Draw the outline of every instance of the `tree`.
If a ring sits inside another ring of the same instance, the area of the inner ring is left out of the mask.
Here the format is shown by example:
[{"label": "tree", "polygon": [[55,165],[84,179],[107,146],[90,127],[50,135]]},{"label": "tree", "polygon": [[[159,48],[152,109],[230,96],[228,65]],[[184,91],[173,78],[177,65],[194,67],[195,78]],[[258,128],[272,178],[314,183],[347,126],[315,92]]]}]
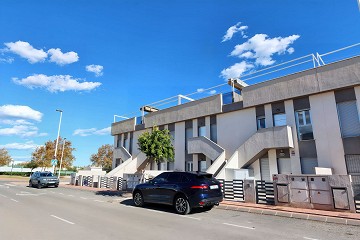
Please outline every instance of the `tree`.
[{"label": "tree", "polygon": [[109,144],[105,144],[98,148],[98,152],[96,154],[92,154],[90,158],[91,161],[94,166],[101,167],[107,172],[109,172],[112,168],[113,148],[113,146]]},{"label": "tree", "polygon": [[148,160],[147,164],[153,161],[157,163],[164,162],[174,162],[174,147],[171,141],[171,135],[167,129],[161,130],[156,126],[154,126],[151,132],[147,131],[140,135],[138,139],[138,144],[139,148],[138,149],[145,154]]},{"label": "tree", "polygon": [[0,149],[0,166],[7,165],[12,161],[12,159],[9,154],[7,150],[5,148],[1,148],[3,149]]},{"label": "tree", "polygon": [[[32,164],[36,165],[39,167],[51,167],[51,161],[54,157],[55,153],[55,150],[56,140],[52,141],[48,140],[44,145],[37,148],[35,150],[32,154],[32,158],[31,160]],[[67,140],[65,141],[64,156],[63,154],[62,168],[66,168],[71,167],[73,162],[75,158],[72,152],[76,150],[75,148],[72,148],[72,144],[71,141]],[[57,159],[57,163],[56,167],[59,168],[60,166],[60,162],[63,149],[64,145],[64,141],[60,136],[59,138],[58,149],[56,159]]]}]

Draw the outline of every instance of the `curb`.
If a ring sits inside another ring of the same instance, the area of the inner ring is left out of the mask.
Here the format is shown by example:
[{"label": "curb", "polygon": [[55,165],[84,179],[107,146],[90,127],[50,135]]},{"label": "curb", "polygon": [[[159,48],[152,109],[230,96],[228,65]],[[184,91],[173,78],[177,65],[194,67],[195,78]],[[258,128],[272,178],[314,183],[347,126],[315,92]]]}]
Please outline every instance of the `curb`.
[{"label": "curb", "polygon": [[223,203],[219,203],[221,204],[216,208],[220,209],[234,211],[238,211],[257,214],[275,216],[291,218],[307,220],[324,222],[328,223],[343,224],[345,225],[360,226],[360,220],[352,219],[348,218],[334,217],[327,216],[315,214],[303,213],[284,211],[268,209],[246,207],[242,206],[237,206]]}]

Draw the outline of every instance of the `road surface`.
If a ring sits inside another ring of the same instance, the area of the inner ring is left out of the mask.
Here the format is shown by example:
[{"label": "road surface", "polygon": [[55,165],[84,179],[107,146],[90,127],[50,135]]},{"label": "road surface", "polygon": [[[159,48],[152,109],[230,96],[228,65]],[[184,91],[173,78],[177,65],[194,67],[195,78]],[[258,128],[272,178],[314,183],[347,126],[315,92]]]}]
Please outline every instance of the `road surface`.
[{"label": "road surface", "polygon": [[66,188],[47,188],[39,189],[27,187],[25,183],[0,180],[0,239],[18,240],[47,239],[55,240],[60,239],[87,239],[91,240],[120,239],[173,240],[196,239],[216,240],[247,239],[271,240],[294,239],[304,240],[359,239],[360,233],[360,227],[295,219],[216,209],[206,212],[200,211],[184,216],[175,214],[172,208],[153,205],[149,205],[144,208],[133,207],[131,200],[116,196],[109,196],[107,191],[92,192]]}]

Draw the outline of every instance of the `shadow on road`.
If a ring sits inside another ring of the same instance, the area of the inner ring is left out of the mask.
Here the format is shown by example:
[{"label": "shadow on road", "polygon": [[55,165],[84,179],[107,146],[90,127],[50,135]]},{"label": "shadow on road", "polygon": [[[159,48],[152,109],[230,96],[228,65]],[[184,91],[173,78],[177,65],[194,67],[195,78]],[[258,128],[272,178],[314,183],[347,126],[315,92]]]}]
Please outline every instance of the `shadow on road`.
[{"label": "shadow on road", "polygon": [[95,193],[96,195],[107,196],[119,197],[123,197],[126,192],[118,191],[104,190],[102,191],[98,191]]},{"label": "shadow on road", "polygon": [[[174,207],[169,205],[163,205],[150,203],[146,203],[142,208],[156,211],[165,212],[176,214]],[[128,206],[135,206],[132,199],[128,199],[121,201],[120,204]],[[201,208],[195,208],[189,213],[189,215],[205,212],[208,211]]]}]

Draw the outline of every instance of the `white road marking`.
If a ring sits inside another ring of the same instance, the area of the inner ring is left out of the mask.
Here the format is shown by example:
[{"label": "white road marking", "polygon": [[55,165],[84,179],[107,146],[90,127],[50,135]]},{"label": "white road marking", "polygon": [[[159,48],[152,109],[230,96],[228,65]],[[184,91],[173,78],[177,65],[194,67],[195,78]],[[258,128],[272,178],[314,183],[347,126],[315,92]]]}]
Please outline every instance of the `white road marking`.
[{"label": "white road marking", "polygon": [[88,198],[83,197],[79,197],[82,199],[87,200]]},{"label": "white road marking", "polygon": [[14,199],[10,199],[15,202],[20,202]]},{"label": "white road marking", "polygon": [[311,240],[319,240],[314,238],[303,237],[304,239]]},{"label": "white road marking", "polygon": [[154,212],[158,213],[165,214],[166,212],[159,211],[151,209],[146,209],[147,211]]},{"label": "white road marking", "polygon": [[5,197],[3,198],[8,198],[8,197],[2,194],[0,194],[0,196]]},{"label": "white road marking", "polygon": [[3,184],[7,186],[15,187],[17,185],[9,184]]},{"label": "white road marking", "polygon": [[70,197],[75,197],[72,195],[67,195]]},{"label": "white road marking", "polygon": [[195,220],[202,220],[199,218],[187,216],[183,216],[179,215],[180,217],[187,218]]},{"label": "white road marking", "polygon": [[60,193],[60,192],[57,194],[64,195],[64,193]]},{"label": "white road marking", "polygon": [[225,225],[236,227],[241,228],[253,230],[256,229],[254,227],[250,227],[238,225],[227,223],[222,223]]},{"label": "white road marking", "polygon": [[28,193],[22,192],[24,193],[16,193],[17,196],[37,196],[44,195],[47,193],[38,193],[36,194],[32,193]]},{"label": "white road marking", "polygon": [[98,200],[93,200],[96,202],[101,202],[102,203],[106,201]]},{"label": "white road marking", "polygon": [[9,186],[1,185],[0,185],[0,187],[5,188],[7,188],[8,190]]},{"label": "white road marking", "polygon": [[62,218],[58,217],[54,215],[50,215],[50,216],[62,221],[63,221],[70,224],[74,225],[75,223],[69,221]]}]

